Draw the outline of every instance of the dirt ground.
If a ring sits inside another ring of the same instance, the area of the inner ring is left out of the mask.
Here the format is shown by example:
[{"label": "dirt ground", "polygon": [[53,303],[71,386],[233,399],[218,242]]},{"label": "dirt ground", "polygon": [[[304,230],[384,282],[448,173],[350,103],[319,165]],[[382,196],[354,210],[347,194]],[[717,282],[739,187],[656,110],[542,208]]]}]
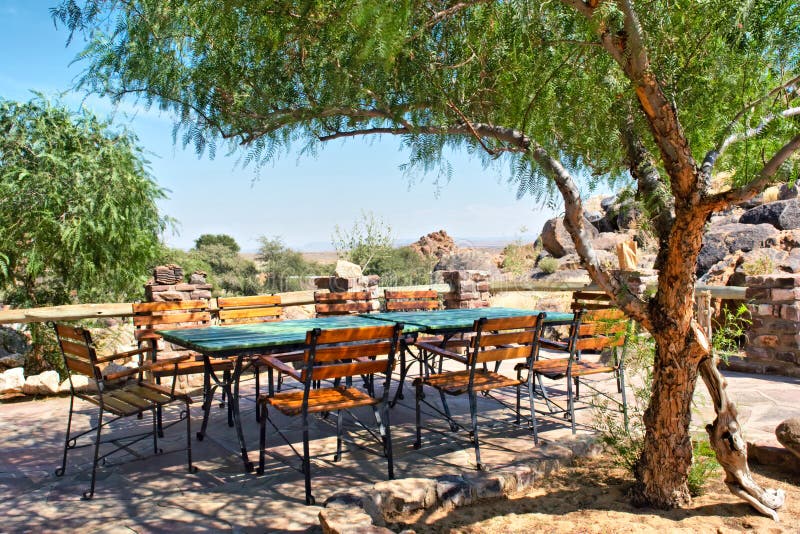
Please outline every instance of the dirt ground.
[{"label": "dirt ground", "polygon": [[600,458],[585,461],[575,467],[562,470],[537,487],[506,500],[492,501],[453,510],[436,512],[409,526],[419,534],[431,532],[464,533],[525,533],[536,532],[559,533],[625,533],[656,532],[717,533],[740,532],[777,533],[800,532],[800,478],[773,471],[756,465],[753,474],[762,487],[781,488],[787,493],[786,503],[780,511],[780,524],[756,514],[754,510],[728,492],[719,472],[710,478],[702,496],[696,497],[688,509],[665,511],[635,508],[627,501],[626,494],[634,481],[625,470],[612,465],[608,459]]}]

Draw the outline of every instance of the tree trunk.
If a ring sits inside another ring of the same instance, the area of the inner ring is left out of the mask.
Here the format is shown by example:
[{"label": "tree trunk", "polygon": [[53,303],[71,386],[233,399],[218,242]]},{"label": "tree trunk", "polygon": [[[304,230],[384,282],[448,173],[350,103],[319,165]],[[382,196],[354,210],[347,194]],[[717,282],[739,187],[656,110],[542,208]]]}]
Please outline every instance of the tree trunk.
[{"label": "tree trunk", "polygon": [[635,469],[637,482],[631,493],[634,504],[641,506],[647,505],[666,509],[684,506],[691,501],[687,483],[687,477],[692,461],[692,447],[689,432],[691,402],[697,379],[697,365],[687,358],[684,344],[657,339],[651,401],[644,415],[646,431],[643,450]]}]

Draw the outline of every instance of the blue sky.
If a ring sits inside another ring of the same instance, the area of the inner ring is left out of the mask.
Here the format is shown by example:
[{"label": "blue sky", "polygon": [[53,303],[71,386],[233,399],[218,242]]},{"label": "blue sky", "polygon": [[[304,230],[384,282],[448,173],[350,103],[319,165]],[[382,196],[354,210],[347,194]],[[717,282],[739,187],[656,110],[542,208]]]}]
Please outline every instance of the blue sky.
[{"label": "blue sky", "polygon": [[508,165],[485,171],[478,160],[457,152],[450,159],[454,169],[452,181],[435,186],[435,176],[416,176],[412,183],[397,167],[406,161],[407,153],[399,149],[399,139],[387,138],[360,139],[331,142],[314,158],[292,153],[261,169],[255,181],[254,168],[237,166],[238,155],[198,158],[193,149],[172,144],[172,117],[126,101],[117,109],[110,102],[69,91],[83,67],[80,63],[70,64],[82,46],[80,38],[66,48],[67,32],[54,26],[48,10],[58,1],[0,0],[0,97],[15,100],[28,100],[33,90],[52,96],[69,90],[63,101],[70,106],[84,105],[103,118],[114,113],[116,123],[124,123],[138,135],[141,144],[150,154],[150,172],[161,186],[169,190],[169,199],[160,202],[161,211],[179,221],[178,229],[163,236],[169,245],[188,249],[202,232],[231,234],[245,250],[255,250],[258,236],[281,236],[288,245],[301,249],[312,243],[327,249],[335,225],[350,227],[363,210],[370,210],[392,227],[392,233],[398,240],[410,240],[443,228],[453,236],[476,240],[499,237],[533,239],[553,212],[528,198],[517,201],[515,187],[506,183]]}]

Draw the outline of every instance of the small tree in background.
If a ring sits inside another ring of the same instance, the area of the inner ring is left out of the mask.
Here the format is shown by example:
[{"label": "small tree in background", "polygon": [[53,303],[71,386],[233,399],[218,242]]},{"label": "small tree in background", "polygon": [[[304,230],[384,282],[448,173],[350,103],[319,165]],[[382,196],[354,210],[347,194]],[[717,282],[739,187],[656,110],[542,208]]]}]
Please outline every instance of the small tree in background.
[{"label": "small tree in background", "polygon": [[392,249],[393,238],[391,226],[385,223],[382,218],[378,217],[371,211],[362,211],[360,219],[356,220],[350,229],[343,229],[339,225],[335,225],[332,243],[340,258],[345,259],[360,266],[365,274],[375,274],[371,267],[371,263],[379,261],[389,255]]},{"label": "small tree in background", "polygon": [[260,246],[256,258],[259,263],[259,269],[264,275],[263,290],[269,292],[292,291],[305,289],[304,281],[309,276],[330,274],[331,267],[322,265],[316,262],[307,261],[302,254],[285,246],[280,237],[267,238],[263,236],[259,238]]},{"label": "small tree in background", "polygon": [[[134,135],[123,129],[113,128],[110,121],[103,121],[84,109],[73,112],[38,95],[26,104],[0,99],[0,289],[6,302],[19,307],[30,307],[92,301],[125,300],[141,293],[141,284],[160,249],[159,238],[168,221],[159,214],[155,201],[165,195],[148,173],[145,159]],[[45,354],[41,346],[43,330],[40,325],[31,325],[34,348],[26,365],[31,372],[43,368]]]},{"label": "small tree in background", "polygon": [[240,253],[240,247],[232,236],[225,234],[202,234],[195,242],[195,246],[194,248],[198,250],[207,247],[217,245],[223,246],[235,253]]}]

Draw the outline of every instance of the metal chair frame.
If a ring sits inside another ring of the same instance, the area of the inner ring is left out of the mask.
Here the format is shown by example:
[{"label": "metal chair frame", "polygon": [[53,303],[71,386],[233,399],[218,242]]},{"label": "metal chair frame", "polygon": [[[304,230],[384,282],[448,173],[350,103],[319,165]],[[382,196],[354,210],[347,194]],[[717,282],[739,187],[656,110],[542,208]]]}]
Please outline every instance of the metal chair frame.
[{"label": "metal chair frame", "polygon": [[[538,443],[538,431],[536,419],[533,415],[533,398],[534,392],[533,375],[529,371],[527,380],[522,380],[522,370],[530,367],[537,357],[538,343],[544,324],[545,312],[534,316],[493,319],[483,318],[475,321],[468,351],[465,357],[438,346],[420,343],[419,347],[432,354],[464,363],[469,374],[466,388],[448,391],[445,387],[436,385],[436,379],[463,375],[459,372],[442,372],[441,360],[438,374],[415,379],[416,397],[416,438],[414,448],[421,448],[421,404],[425,404],[447,420],[452,431],[466,428],[453,419],[446,401],[445,394],[454,395],[467,394],[469,399],[471,423],[471,435],[476,457],[477,469],[482,470],[486,467],[481,463],[477,413],[477,394],[475,380],[478,365],[482,364],[482,374],[486,376],[488,383],[479,387],[483,395],[494,400],[515,413],[517,425],[521,423],[521,391],[523,384],[527,387],[531,412],[529,424],[534,437],[534,443]],[[492,390],[511,386],[516,388],[516,406],[512,407],[491,394]],[[520,359],[525,361],[516,367],[516,380],[497,374],[500,361]],[[442,410],[425,400],[424,388],[427,384],[439,391],[442,404]],[[495,361],[495,372],[489,372],[488,364]]]},{"label": "metal chair frame", "polygon": [[[152,375],[154,371],[171,367],[177,372],[178,364],[187,357],[174,358],[156,363],[142,361],[142,356],[148,349],[140,349],[98,358],[89,330],[51,323],[54,328],[66,369],[68,369],[71,397],[61,466],[54,473],[59,477],[65,474],[69,450],[94,446],[94,451],[90,487],[82,496],[86,500],[93,498],[95,492],[97,467],[101,464],[106,465],[106,458],[122,450],[132,453],[130,446],[152,436],[154,455],[164,452],[158,446],[158,438],[164,428],[168,428],[185,420],[187,436],[186,445],[188,470],[191,474],[197,471],[192,463],[191,436],[190,398],[185,395],[176,395],[174,391],[176,374],[170,389],[157,386],[144,378],[146,374]],[[102,429],[123,418],[135,415],[139,416],[147,411],[151,411],[153,423],[152,430],[128,435],[120,438],[102,440]],[[72,421],[77,397],[98,407],[97,422],[87,430],[72,434]],[[180,413],[178,419],[162,427],[156,410],[173,402],[183,402],[186,406]],[[139,365],[135,368],[106,374],[100,369],[100,365],[120,359],[139,355]],[[86,394],[76,391],[72,378],[72,372],[83,374],[94,380],[96,395]],[[116,447],[101,455],[100,444],[113,443]],[[95,433],[93,442],[78,444],[78,439]],[[136,382],[131,389],[129,381],[136,374]],[[112,418],[104,420],[105,412],[113,414]]]},{"label": "metal chair frame", "polygon": [[[401,324],[390,325],[385,326],[328,330],[315,329],[307,332],[304,356],[304,368],[301,373],[277,359],[267,359],[267,363],[275,369],[291,376],[303,384],[301,409],[285,414],[301,416],[303,436],[303,450],[302,455],[271,419],[268,406],[272,404],[281,412],[280,400],[296,394],[292,392],[273,393],[259,396],[258,402],[261,406],[261,415],[259,441],[260,448],[258,474],[263,474],[266,454],[266,424],[270,424],[301,460],[301,468],[305,481],[305,502],[310,505],[316,503],[311,491],[311,466],[309,450],[309,402],[311,397],[325,391],[337,390],[344,393],[356,390],[352,387],[337,385],[341,378],[350,379],[354,376],[384,373],[385,379],[382,396],[375,399],[372,388],[367,387],[368,395],[362,394],[359,400],[351,406],[331,406],[329,410],[323,410],[316,406],[314,411],[324,415],[329,411],[337,411],[337,445],[334,461],[341,459],[343,436],[343,415],[346,410],[361,427],[367,428],[349,409],[362,406],[371,406],[378,428],[378,435],[370,432],[382,446],[382,455],[388,459],[388,479],[394,479],[394,471],[388,403],[388,399],[393,366],[402,328]],[[319,376],[337,379],[332,387],[314,388]],[[386,359],[375,359],[386,351]]]}]

